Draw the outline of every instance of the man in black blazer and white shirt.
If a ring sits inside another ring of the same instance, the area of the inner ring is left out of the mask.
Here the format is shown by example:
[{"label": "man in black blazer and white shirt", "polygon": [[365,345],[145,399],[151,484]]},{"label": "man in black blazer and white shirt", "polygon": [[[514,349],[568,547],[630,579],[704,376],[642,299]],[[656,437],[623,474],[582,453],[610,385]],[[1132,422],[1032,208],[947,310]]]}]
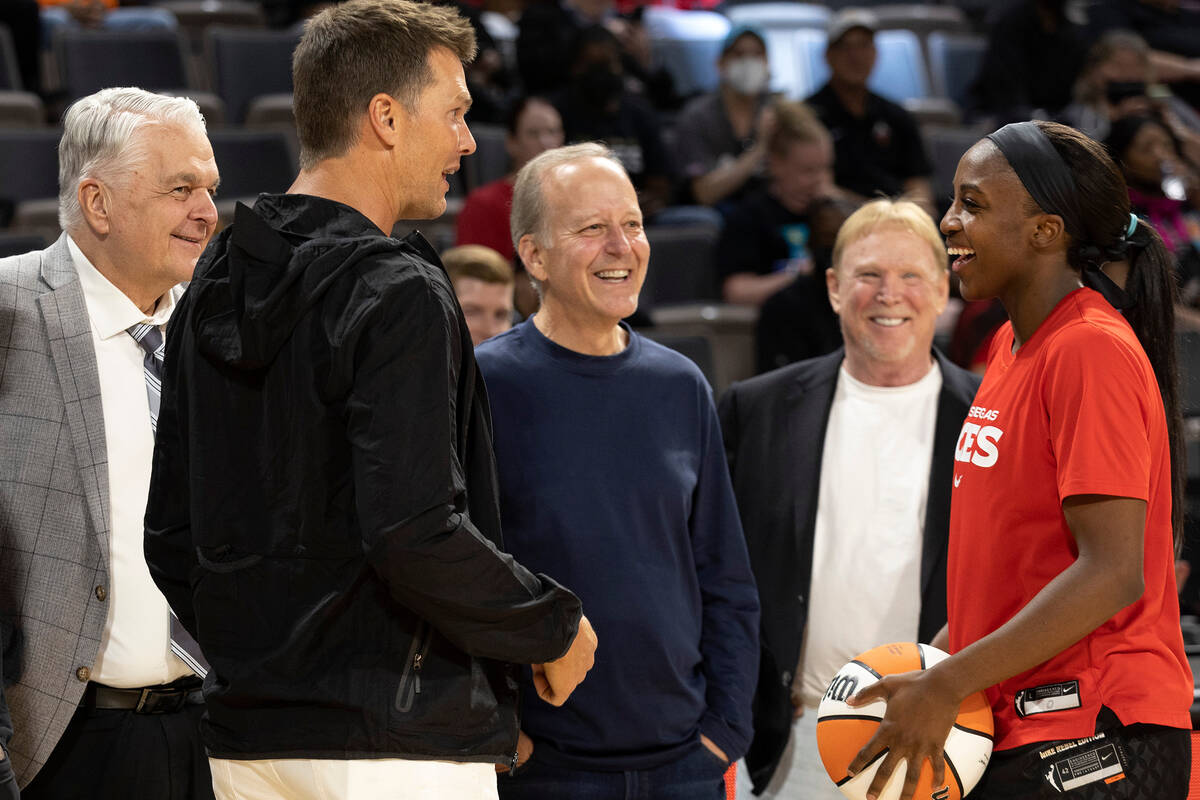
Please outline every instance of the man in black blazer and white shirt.
[{"label": "man in black blazer and white shirt", "polygon": [[844,349],[735,384],[722,399],[720,410],[725,443],[762,607],[760,676],[754,703],[755,738],[745,762],[756,793],[778,798],[840,798],[839,792],[823,771],[815,742],[816,705],[839,667],[862,651],[892,641],[930,641],[946,622],[946,555],[952,468],[956,440],[980,379],[951,364],[932,347],[935,321],[949,299],[945,247],[932,220],[919,206],[907,201],[876,200],[857,210],[840,229],[826,283],[846,341]]}]

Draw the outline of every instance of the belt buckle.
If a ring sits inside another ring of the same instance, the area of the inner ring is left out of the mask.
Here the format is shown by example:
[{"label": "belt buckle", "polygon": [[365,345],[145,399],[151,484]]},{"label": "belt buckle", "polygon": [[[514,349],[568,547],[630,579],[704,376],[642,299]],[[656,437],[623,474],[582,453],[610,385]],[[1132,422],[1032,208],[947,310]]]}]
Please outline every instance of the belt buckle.
[{"label": "belt buckle", "polygon": [[139,714],[150,713],[145,709],[147,704],[150,699],[151,690],[148,688],[142,688],[136,705],[134,711]]},{"label": "belt buckle", "polygon": [[186,693],[176,690],[163,691],[150,688],[142,688],[135,711],[139,714],[158,714],[171,713],[182,709],[186,700]]}]

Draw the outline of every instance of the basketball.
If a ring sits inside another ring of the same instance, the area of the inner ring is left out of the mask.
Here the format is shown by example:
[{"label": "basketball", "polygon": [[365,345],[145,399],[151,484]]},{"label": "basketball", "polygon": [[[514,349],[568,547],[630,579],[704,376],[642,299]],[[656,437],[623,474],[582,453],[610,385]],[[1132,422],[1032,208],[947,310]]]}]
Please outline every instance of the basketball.
[{"label": "basketball", "polygon": [[[924,644],[895,643],[880,646],[861,654],[841,668],[830,684],[818,710],[817,739],[819,752],[826,771],[845,796],[854,800],[863,800],[882,758],[878,757],[856,776],[849,777],[846,768],[874,733],[887,708],[883,700],[852,708],[845,701],[858,691],[887,675],[923,669],[949,656],[942,651]],[[963,702],[945,745],[945,786],[932,786],[932,769],[927,760],[923,765],[913,800],[959,800],[974,788],[989,762],[993,744],[993,721],[990,706],[983,692],[977,692]],[[900,762],[878,800],[898,800],[905,779],[907,763]]]}]

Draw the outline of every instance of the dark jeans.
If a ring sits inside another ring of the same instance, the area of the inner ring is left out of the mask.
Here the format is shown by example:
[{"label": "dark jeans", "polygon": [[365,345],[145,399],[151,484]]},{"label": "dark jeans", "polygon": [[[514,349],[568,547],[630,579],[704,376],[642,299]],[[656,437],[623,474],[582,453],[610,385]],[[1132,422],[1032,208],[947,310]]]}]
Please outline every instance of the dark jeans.
[{"label": "dark jeans", "polygon": [[497,779],[500,800],[658,800],[725,800],[725,786],[723,777],[728,765],[698,742],[694,749],[678,760],[656,768],[618,772],[585,771],[549,765],[539,761],[536,748],[530,760],[513,777],[501,776]]},{"label": "dark jeans", "polygon": [[204,705],[190,705],[177,712],[162,714],[137,714],[131,711],[79,707],[47,762],[21,794],[22,800],[212,800],[214,796],[207,758],[197,727],[204,710]]}]

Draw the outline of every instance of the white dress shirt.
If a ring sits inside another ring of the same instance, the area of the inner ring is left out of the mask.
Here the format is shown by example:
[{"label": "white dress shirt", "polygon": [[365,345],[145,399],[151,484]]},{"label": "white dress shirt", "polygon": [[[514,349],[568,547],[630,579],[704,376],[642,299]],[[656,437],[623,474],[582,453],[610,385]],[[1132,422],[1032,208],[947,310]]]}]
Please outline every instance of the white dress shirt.
[{"label": "white dress shirt", "polygon": [[97,657],[92,668],[92,680],[111,686],[127,688],[161,684],[192,673],[169,649],[169,606],[150,576],[143,550],[144,517],[151,473],[154,442],[143,366],[145,352],[126,330],[136,322],[164,326],[182,289],[177,287],[162,297],[150,318],[93,266],[73,240],[68,237],[68,246],[79,277],[89,315],[97,363],[105,429],[110,507],[109,586],[105,587],[109,612]]}]

